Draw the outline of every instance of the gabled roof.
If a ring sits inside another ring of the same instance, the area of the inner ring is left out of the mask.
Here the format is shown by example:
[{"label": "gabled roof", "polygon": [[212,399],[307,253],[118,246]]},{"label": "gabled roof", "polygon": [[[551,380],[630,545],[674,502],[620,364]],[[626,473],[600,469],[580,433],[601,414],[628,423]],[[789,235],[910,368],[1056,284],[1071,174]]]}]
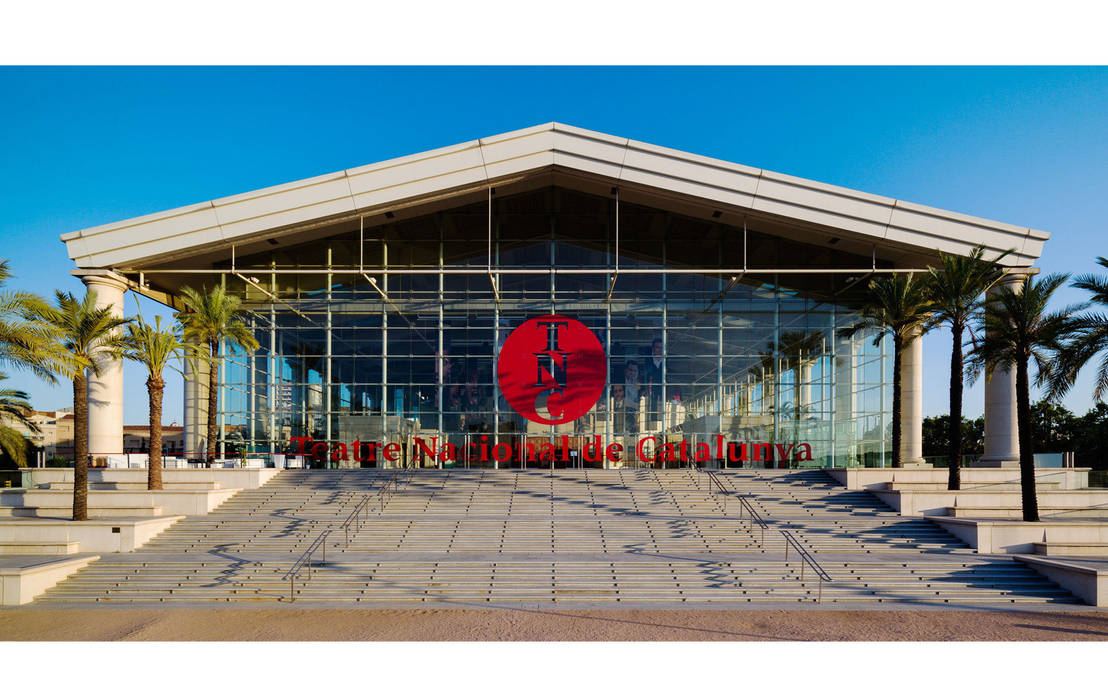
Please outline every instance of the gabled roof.
[{"label": "gabled roof", "polygon": [[1016,252],[1004,261],[1011,266],[1030,266],[1039,257],[1048,233],[856,191],[556,123],[542,125],[347,170],[64,234],[68,252],[79,268],[122,269],[181,256],[185,253],[249,242],[285,232],[352,219],[454,193],[465,193],[547,170],[567,171],[613,182],[623,188],[668,193],[734,213],[747,214],[824,230],[861,242],[908,250],[963,254],[979,243],[996,254],[1011,248]]}]

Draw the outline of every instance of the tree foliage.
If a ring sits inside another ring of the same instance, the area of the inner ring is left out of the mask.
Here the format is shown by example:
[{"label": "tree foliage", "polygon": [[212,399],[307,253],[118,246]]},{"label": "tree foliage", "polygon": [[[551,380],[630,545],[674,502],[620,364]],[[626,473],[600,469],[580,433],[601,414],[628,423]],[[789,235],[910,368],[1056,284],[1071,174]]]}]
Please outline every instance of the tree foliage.
[{"label": "tree foliage", "polygon": [[30,317],[47,328],[52,338],[50,367],[52,372],[71,380],[73,387],[74,421],[74,483],[73,520],[87,520],[88,404],[88,383],[86,371],[98,376],[106,359],[119,357],[125,348],[121,329],[128,321],[115,315],[110,306],[97,306],[97,294],[89,289],[81,300],[70,293],[57,290],[55,294],[55,307],[42,303],[33,304],[30,310]]},{"label": "tree foliage", "polygon": [[190,287],[183,288],[180,295],[185,309],[177,313],[177,318],[183,328],[184,339],[194,347],[192,357],[208,364],[209,377],[208,394],[207,436],[205,445],[206,459],[210,465],[214,459],[217,432],[219,365],[217,359],[221,342],[252,352],[258,348],[259,344],[245,323],[240,300],[237,296],[228,293],[222,285],[207,290],[196,290]]},{"label": "tree foliage", "polygon": [[895,274],[870,280],[866,297],[857,313],[859,318],[857,322],[839,332],[841,337],[852,337],[863,330],[875,330],[874,344],[878,346],[885,335],[889,335],[893,338],[892,461],[892,468],[902,467],[901,450],[901,438],[902,396],[901,371],[903,351],[908,342],[921,342],[913,337],[923,332],[931,317],[933,310],[930,299],[929,279],[908,274]]},{"label": "tree foliage", "polygon": [[963,451],[963,424],[961,418],[963,413],[964,373],[963,342],[965,330],[972,330],[973,319],[982,311],[985,293],[1001,279],[1002,272],[998,262],[1012,251],[1007,251],[991,261],[984,259],[984,247],[976,246],[967,257],[939,252],[941,268],[929,268],[929,285],[933,312],[928,327],[947,325],[952,333],[952,350],[951,354],[947,445],[948,485],[949,490],[959,490],[961,482],[960,473]]},{"label": "tree foliage", "polygon": [[1082,307],[1071,307],[1049,312],[1051,297],[1067,279],[1067,275],[1029,275],[1025,282],[1017,288],[1005,286],[997,288],[997,293],[986,306],[983,325],[984,336],[971,353],[971,361],[989,373],[1014,368],[1015,380],[1021,488],[1024,521],[1038,521],[1038,512],[1033,458],[1034,448],[1030,404],[1031,367],[1033,361],[1037,384],[1049,383],[1056,357],[1078,328],[1074,317]]}]

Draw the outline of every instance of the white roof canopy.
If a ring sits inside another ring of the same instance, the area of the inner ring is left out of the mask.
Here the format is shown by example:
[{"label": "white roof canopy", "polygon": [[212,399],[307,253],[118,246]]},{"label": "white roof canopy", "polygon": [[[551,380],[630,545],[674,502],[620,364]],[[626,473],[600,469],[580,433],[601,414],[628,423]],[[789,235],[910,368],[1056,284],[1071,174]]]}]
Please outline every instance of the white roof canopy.
[{"label": "white roof canopy", "polygon": [[64,234],[61,238],[77,267],[124,270],[180,259],[196,253],[366,217],[507,184],[548,172],[559,172],[606,182],[625,190],[667,196],[722,211],[729,218],[746,216],[828,233],[853,243],[933,256],[936,250],[963,255],[980,243],[995,255],[1011,248],[1016,252],[1003,261],[1008,266],[1031,266],[1040,255],[1048,233],[811,181],[556,123],[551,123],[422,153]]}]

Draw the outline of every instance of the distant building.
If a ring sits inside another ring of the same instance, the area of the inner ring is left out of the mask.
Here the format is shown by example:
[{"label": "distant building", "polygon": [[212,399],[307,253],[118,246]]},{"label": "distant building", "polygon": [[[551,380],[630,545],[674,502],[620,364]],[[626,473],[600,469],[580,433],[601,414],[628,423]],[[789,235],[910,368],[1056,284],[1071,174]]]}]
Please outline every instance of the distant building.
[{"label": "distant building", "polygon": [[[55,411],[33,410],[26,414],[30,421],[39,428],[37,433],[9,418],[0,418],[0,424],[20,431],[35,447],[44,456],[31,461],[31,467],[39,464],[38,459],[44,464],[59,460],[72,461],[74,442],[74,414],[71,406]],[[150,437],[148,425],[123,425],[123,453],[144,453],[148,451]],[[162,442],[163,450],[168,453],[181,453],[184,447],[184,429],[182,425],[162,425]]]},{"label": "distant building", "polygon": [[38,428],[38,432],[31,431],[25,426],[7,417],[0,418],[0,424],[20,431],[36,448],[44,453],[43,459],[47,462],[59,456],[70,459],[73,452],[73,407],[69,407],[54,411],[33,410],[24,414]]},{"label": "distant building", "polygon": [[[147,453],[150,442],[150,433],[148,425],[124,425],[124,453]],[[184,426],[175,425],[162,426],[162,443],[163,451],[169,453],[178,453],[184,450]]]}]

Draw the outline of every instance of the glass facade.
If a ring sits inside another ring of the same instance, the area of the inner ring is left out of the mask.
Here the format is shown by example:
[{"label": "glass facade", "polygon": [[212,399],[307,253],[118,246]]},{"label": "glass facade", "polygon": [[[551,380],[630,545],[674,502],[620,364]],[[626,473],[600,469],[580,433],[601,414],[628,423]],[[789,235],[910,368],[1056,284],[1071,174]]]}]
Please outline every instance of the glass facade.
[{"label": "glass facade", "polygon": [[[711,466],[884,466],[890,455],[892,342],[863,335],[844,339],[839,332],[853,323],[865,277],[837,271],[866,268],[878,262],[823,246],[570,190],[551,187],[460,206],[427,215],[239,258],[233,265],[240,274],[214,272],[243,300],[260,347],[253,355],[228,347],[222,355],[220,400],[223,448],[227,453],[287,451],[291,438],[401,445],[401,454],[385,461],[383,451],[329,463],[331,467],[387,466],[414,459],[426,466],[463,467],[536,466],[525,445],[546,442],[568,446],[553,466],[629,466],[656,460],[659,443],[687,441],[690,460],[699,441],[711,445]],[[608,382],[599,403],[581,419],[556,427],[529,422],[507,405],[496,384],[496,358],[508,334],[525,319],[548,314],[569,315],[589,327],[606,349]],[[524,446],[502,459],[467,448],[446,464],[425,457],[414,439],[463,446],[497,442]],[[619,462],[592,458],[585,446],[595,439],[625,446]],[[735,460],[717,446],[749,445]],[[809,447],[812,459],[798,462],[800,444]]]}]

